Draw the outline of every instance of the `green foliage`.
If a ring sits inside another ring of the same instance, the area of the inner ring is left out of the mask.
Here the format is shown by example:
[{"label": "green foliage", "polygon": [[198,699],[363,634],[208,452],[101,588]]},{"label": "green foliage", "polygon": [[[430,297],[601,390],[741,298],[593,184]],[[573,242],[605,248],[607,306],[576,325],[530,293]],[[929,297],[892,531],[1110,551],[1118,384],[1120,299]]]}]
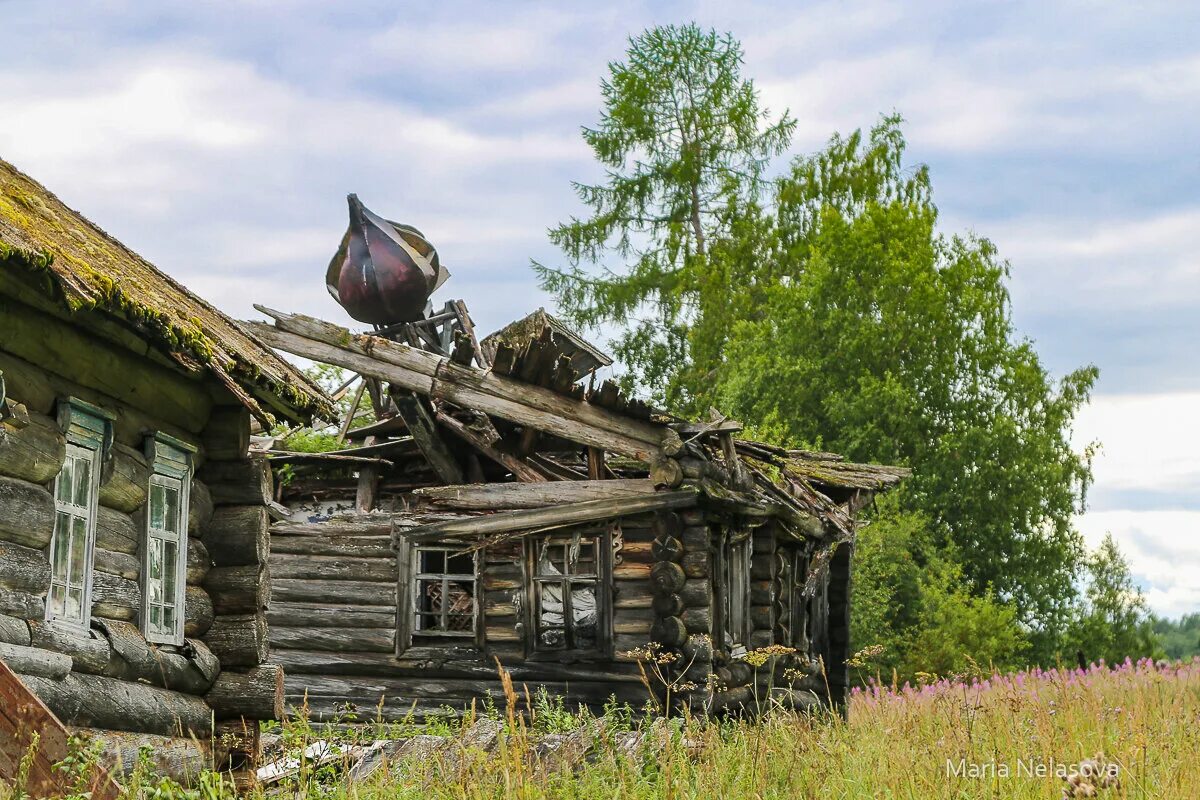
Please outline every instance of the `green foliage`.
[{"label": "green foliage", "polygon": [[1189,659],[1200,654],[1200,613],[1185,615],[1176,621],[1160,618],[1153,619],[1152,627],[1168,659]]},{"label": "green foliage", "polygon": [[[625,62],[612,62],[602,88],[605,106],[597,128],[585,128],[582,135],[607,173],[603,184],[574,184],[579,199],[592,210],[589,219],[573,218],[550,231],[550,239],[562,249],[570,264],[565,270],[534,264],[543,287],[557,296],[561,309],[578,325],[614,322],[632,327],[615,346],[618,357],[635,368],[644,386],[672,376],[667,365],[687,358],[687,320],[716,300],[706,260],[709,240],[728,234],[729,223],[739,216],[731,211],[758,194],[768,160],[784,151],[796,122],[785,113],[775,122],[759,104],[753,82],[741,77],[742,49],[731,36],[691,25],[655,27],[630,40]],[[600,263],[609,251],[630,264],[626,275],[606,271],[597,280],[581,265]]]},{"label": "green foliage", "polygon": [[[289,428],[282,425],[272,430],[272,434],[281,438],[279,447],[293,452],[316,453],[327,452],[340,449],[347,445],[338,439],[339,428],[336,424],[318,428],[306,427]],[[369,397],[365,393],[360,396],[354,390],[342,393],[332,406],[338,420],[344,420],[347,416],[354,415],[349,429],[360,427],[373,421]],[[345,385],[349,374],[342,368],[321,363],[315,363],[301,371],[331,396]]]},{"label": "green foliage", "polygon": [[1112,535],[1108,534],[1097,549],[1088,555],[1085,562],[1087,580],[1082,603],[1076,610],[1067,637],[1067,657],[1081,652],[1087,662],[1103,659],[1110,664],[1120,663],[1127,658],[1162,657],[1163,651],[1154,630],[1154,625],[1143,594],[1133,582],[1127,561],[1121,553]]}]

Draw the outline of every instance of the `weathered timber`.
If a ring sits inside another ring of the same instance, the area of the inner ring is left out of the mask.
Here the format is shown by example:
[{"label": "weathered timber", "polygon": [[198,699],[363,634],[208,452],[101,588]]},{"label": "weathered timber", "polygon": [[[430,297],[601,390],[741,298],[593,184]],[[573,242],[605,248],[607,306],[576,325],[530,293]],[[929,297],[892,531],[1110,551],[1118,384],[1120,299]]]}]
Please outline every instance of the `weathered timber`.
[{"label": "weathered timber", "polygon": [[273,532],[271,539],[271,555],[280,554],[320,556],[341,556],[363,558],[375,557],[394,558],[391,535],[369,536],[365,535],[353,536],[327,535],[282,535]]},{"label": "weathered timber", "polygon": [[207,485],[201,481],[193,479],[191,483],[189,502],[189,511],[188,532],[191,537],[202,537],[214,513],[214,504],[211,493]]},{"label": "weathered timber", "polygon": [[678,616],[682,614],[685,608],[682,598],[678,594],[656,595],[652,602],[652,608],[655,613],[660,616]]},{"label": "weathered timber", "polygon": [[135,556],[139,550],[139,526],[129,514],[104,506],[99,506],[97,511],[96,534],[96,547]]},{"label": "weathered timber", "polygon": [[377,511],[369,514],[352,514],[340,515],[319,523],[280,521],[271,526],[272,535],[293,535],[364,536],[390,536],[394,528],[405,529],[440,521],[475,518],[468,515],[445,511],[389,513]]},{"label": "weathered timber", "polygon": [[[378,505],[380,485],[380,469],[374,464],[365,464],[358,469],[355,497],[355,509],[361,514],[365,514],[374,510]],[[368,437],[363,444],[369,446],[375,444],[374,437]]]},{"label": "weathered timber", "polygon": [[705,552],[689,552],[684,554],[682,561],[682,566],[685,573],[689,578],[700,578],[707,577],[709,573],[709,555]]},{"label": "weathered timber", "polygon": [[97,616],[120,620],[135,620],[140,612],[142,596],[140,586],[137,581],[101,572],[95,572],[92,581],[92,613]]},{"label": "weathered timber", "polygon": [[750,618],[754,629],[771,631],[774,623],[771,610],[769,606],[752,606],[750,610]]},{"label": "weathered timber", "polygon": [[215,406],[212,411],[202,435],[202,441],[208,460],[230,462],[244,460],[249,450],[251,430],[250,412],[243,406]]},{"label": "weathered timber", "polygon": [[672,562],[663,561],[654,564],[651,569],[650,578],[655,593],[659,595],[677,594],[684,588],[687,576],[681,566]]},{"label": "weathered timber", "polygon": [[681,618],[690,634],[713,634],[713,618],[711,608],[704,608],[696,607],[687,609],[682,613]]},{"label": "weathered timber", "polygon": [[[480,651],[473,648],[455,648],[447,647],[413,657],[403,655],[398,657],[391,653],[321,651],[277,648],[272,651],[272,662],[282,665],[290,681],[292,676],[309,674],[374,676],[393,679],[407,672],[420,676],[436,672],[439,676],[490,679],[497,675],[495,662],[483,657]],[[630,683],[640,682],[636,665],[624,664],[591,665],[583,663],[565,664],[553,661],[535,662],[509,662],[501,659],[515,681],[525,682],[584,680],[591,681],[609,680]]]},{"label": "weathered timber", "polygon": [[535,528],[539,529],[591,522],[662,509],[680,508],[695,504],[697,497],[696,491],[660,492],[644,497],[606,499],[565,504],[548,508],[509,511],[488,515],[422,526],[400,533],[413,541],[424,541],[448,537],[507,533]]},{"label": "weathered timber", "polygon": [[128,554],[97,547],[93,553],[93,564],[95,570],[131,580],[136,580],[140,572],[140,563],[137,557]]},{"label": "weathered timber", "polygon": [[83,739],[87,746],[99,748],[99,761],[113,774],[128,775],[134,771],[142,758],[147,758],[154,775],[171,778],[185,786],[194,784],[202,772],[213,767],[210,741],[191,737],[169,736],[123,731],[104,730],[96,728],[76,728],[71,732]]},{"label": "weathered timber", "polygon": [[679,617],[662,617],[655,620],[650,630],[650,640],[671,648],[680,646],[685,642],[688,632],[684,623]]},{"label": "weathered timber", "polygon": [[65,724],[116,730],[128,730],[172,736],[194,735],[201,738],[211,734],[211,711],[201,698],[149,685],[101,676],[71,672],[59,680],[23,675],[22,680]]},{"label": "weathered timber", "polygon": [[[381,697],[387,698],[385,705],[395,702],[399,707],[415,701],[441,701],[460,707],[468,705],[473,698],[503,699],[503,689],[498,680],[490,679],[479,680],[466,678],[432,678],[421,681],[401,678],[324,676],[308,675],[302,677],[289,675],[286,680],[289,695],[307,692],[311,703],[313,698],[338,697],[350,699],[363,707],[364,716],[369,716]],[[638,686],[625,682],[590,681],[578,680],[565,683],[554,681],[540,681],[549,693],[560,696],[568,695],[589,703],[602,704],[615,694],[619,700],[631,701],[644,700],[645,696]]]},{"label": "weathered timber", "polygon": [[68,655],[47,650],[43,648],[4,643],[0,643],[0,660],[7,664],[10,669],[21,674],[37,676],[57,680],[63,678],[72,668],[72,659]]},{"label": "weathered timber", "polygon": [[334,605],[324,603],[288,602],[273,600],[267,614],[268,623],[272,626],[305,627],[367,628],[394,627],[396,622],[396,609],[388,606]]},{"label": "weathered timber", "polygon": [[99,496],[99,504],[128,514],[140,508],[145,502],[147,497],[150,471],[144,455],[133,447],[117,442],[111,447],[110,456],[102,469]]},{"label": "weathered timber", "polygon": [[235,461],[208,461],[198,475],[208,487],[215,505],[264,505],[273,498],[273,478],[268,460],[264,457],[259,456]]},{"label": "weathered timber", "polygon": [[186,636],[193,637],[203,637],[213,624],[215,612],[211,598],[201,586],[190,585],[186,587],[185,598],[185,620],[184,631]]},{"label": "weathered timber", "polygon": [[204,541],[215,567],[229,567],[261,564],[267,560],[269,548],[269,531],[270,520],[266,507],[261,504],[251,505],[222,505],[217,507],[204,533]]},{"label": "weathered timber", "polygon": [[[505,468],[522,484],[535,484],[548,482],[547,477],[541,472],[519,456],[503,451],[460,421],[445,413],[438,413],[437,418],[438,422],[475,448],[479,453]],[[462,480],[444,482],[461,484]]]},{"label": "weathered timber", "polygon": [[0,540],[39,549],[47,547],[53,534],[55,512],[54,497],[43,487],[19,478],[0,477]]},{"label": "weathered timber", "polygon": [[0,424],[0,475],[21,479],[36,484],[46,484],[59,473],[65,458],[65,438],[55,421],[46,415],[35,413],[30,415],[29,424],[19,429],[9,424]]},{"label": "weathered timber", "polygon": [[224,615],[253,614],[266,609],[270,598],[270,582],[266,567],[263,563],[228,567],[213,567],[206,576],[203,586],[211,598],[215,612],[218,617]]},{"label": "weathered timber", "polygon": [[152,645],[146,641],[137,627],[129,622],[103,620],[99,624],[113,651],[119,658],[119,663],[106,672],[109,676],[140,682],[189,694],[203,695],[212,684],[214,675],[209,675],[207,670],[185,655]]},{"label": "weathered timber", "polygon": [[341,603],[371,605],[396,605],[396,586],[394,582],[289,579],[273,578],[272,583],[272,600],[326,603]]},{"label": "weathered timber", "polygon": [[24,619],[42,619],[45,615],[45,595],[7,589],[0,586],[0,614],[10,615]]},{"label": "weathered timber", "polygon": [[712,599],[712,591],[709,581],[703,578],[690,578],[685,581],[679,592],[681,598],[687,607],[707,607],[711,605]]},{"label": "weathered timber", "polygon": [[[73,753],[67,730],[46,704],[0,659],[0,778],[15,783],[19,772],[25,772],[22,789],[30,797],[52,797],[67,794],[63,773],[56,765]],[[74,791],[82,790],[92,800],[116,800],[122,793],[104,768],[95,769],[88,783]]]},{"label": "weathered timber", "polygon": [[31,646],[59,653],[71,658],[73,672],[102,675],[110,671],[113,661],[113,651],[109,640],[96,632],[78,633],[64,631],[49,623],[39,620],[29,620]]},{"label": "weathered timber", "polygon": [[393,652],[395,648],[395,628],[327,628],[323,627],[303,628],[295,628],[276,625],[270,628],[270,639],[272,647],[299,649],[341,651],[346,650],[356,650],[370,652]]},{"label": "weathered timber", "polygon": [[652,461],[661,451],[668,434],[679,437],[667,428],[635,420],[538,386],[528,384],[500,375],[457,365],[432,354],[372,336],[353,336],[345,329],[305,317],[260,309],[276,319],[276,326],[250,323],[253,330],[266,342],[279,349],[351,369],[387,381],[400,387],[588,445],[599,447],[645,461]]},{"label": "weathered timber", "polygon": [[342,580],[365,581],[395,581],[397,576],[395,559],[371,558],[358,558],[343,556],[309,556],[272,553],[270,560],[271,578],[281,579]]},{"label": "weathered timber", "polygon": [[685,475],[679,463],[675,458],[664,457],[654,461],[650,468],[650,480],[657,487],[664,487],[668,489],[675,489],[682,485]]},{"label": "weathered timber", "polygon": [[656,560],[669,561],[677,562],[682,558],[684,551],[682,542],[673,536],[661,535],[654,540],[652,553]]},{"label": "weathered timber", "polygon": [[677,538],[681,536],[684,528],[684,524],[683,519],[680,513],[673,511],[663,511],[654,515],[652,525],[654,532],[659,536],[666,536]]},{"label": "weathered timber", "polygon": [[17,645],[28,646],[30,642],[30,634],[28,625],[25,619],[0,613],[0,642]]},{"label": "weathered timber", "polygon": [[528,483],[500,483],[422,488],[414,491],[414,495],[440,507],[464,510],[494,511],[539,508],[577,502],[636,497],[655,494],[653,483],[647,479],[613,479],[609,480],[563,481]]},{"label": "weathered timber", "polygon": [[49,589],[51,576],[49,560],[43,551],[21,545],[0,541],[0,587],[35,594],[43,594]]},{"label": "weathered timber", "polygon": [[421,396],[411,392],[392,390],[391,395],[399,413],[415,442],[442,482],[449,484],[463,484],[463,472],[461,466],[441,436],[438,430],[434,415],[429,409]]},{"label": "weathered timber", "polygon": [[251,615],[217,616],[207,633],[203,638],[204,642],[219,659],[223,667],[250,667],[259,665],[265,661],[269,652],[269,646],[266,616],[260,613]]},{"label": "weathered timber", "polygon": [[211,556],[205,544],[197,538],[189,537],[187,545],[186,582],[192,585],[201,585],[213,565]]},{"label": "weathered timber", "polygon": [[277,720],[282,718],[284,710],[284,672],[281,666],[265,664],[242,672],[226,670],[221,673],[204,698],[217,720],[240,718],[256,720]]}]

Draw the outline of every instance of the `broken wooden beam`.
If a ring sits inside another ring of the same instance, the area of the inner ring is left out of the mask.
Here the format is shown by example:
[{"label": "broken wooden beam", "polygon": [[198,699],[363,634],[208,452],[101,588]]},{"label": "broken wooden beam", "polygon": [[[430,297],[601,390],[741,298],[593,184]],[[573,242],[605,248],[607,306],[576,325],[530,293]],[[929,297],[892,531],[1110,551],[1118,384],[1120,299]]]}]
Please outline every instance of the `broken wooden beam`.
[{"label": "broken wooden beam", "polygon": [[533,483],[504,483],[418,488],[412,494],[440,507],[467,510],[494,511],[539,508],[577,502],[654,495],[653,482],[647,479],[608,479],[610,480],[560,481]]},{"label": "broken wooden beam", "polygon": [[[516,479],[524,483],[539,483],[548,481],[546,476],[522,458],[502,451],[490,443],[482,436],[469,428],[462,422],[444,413],[438,412],[437,421],[470,444],[482,454],[509,470]],[[462,483],[461,479],[457,481],[447,481],[447,483]]]},{"label": "broken wooden beam", "polygon": [[434,471],[443,482],[449,484],[456,484],[464,482],[464,474],[462,468],[439,432],[434,416],[426,405],[426,401],[419,395],[413,392],[393,391],[391,396],[414,441]]}]

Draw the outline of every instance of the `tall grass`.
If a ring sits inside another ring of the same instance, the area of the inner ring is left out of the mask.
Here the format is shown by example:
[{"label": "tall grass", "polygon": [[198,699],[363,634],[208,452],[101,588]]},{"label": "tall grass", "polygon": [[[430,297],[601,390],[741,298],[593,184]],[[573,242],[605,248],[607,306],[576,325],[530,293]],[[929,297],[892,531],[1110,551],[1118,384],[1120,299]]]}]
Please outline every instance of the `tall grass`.
[{"label": "tall grass", "polygon": [[[1200,798],[1200,660],[1160,667],[1148,662],[1078,670],[1049,670],[900,687],[870,686],[852,695],[849,719],[769,711],[760,721],[658,720],[615,706],[601,717],[569,712],[553,700],[529,698],[519,686],[511,688],[509,708],[485,710],[505,727],[506,734],[490,754],[453,745],[425,757],[400,759],[361,782],[347,781],[336,764],[309,771],[282,791],[281,796],[303,798],[656,798],[912,798],[1061,798],[1065,790],[1103,798]],[[559,768],[535,754],[547,731],[573,730],[591,741],[589,762],[575,768]],[[1118,785],[1072,789],[1063,777],[1077,762],[1099,756],[1119,772]],[[283,727],[284,740],[294,748],[328,733],[299,720]],[[443,723],[439,733],[461,738],[453,723]],[[412,735],[416,731],[399,726],[386,730],[392,735]],[[356,735],[371,738],[384,730],[365,730]],[[629,752],[629,742],[641,740],[640,752]]]}]

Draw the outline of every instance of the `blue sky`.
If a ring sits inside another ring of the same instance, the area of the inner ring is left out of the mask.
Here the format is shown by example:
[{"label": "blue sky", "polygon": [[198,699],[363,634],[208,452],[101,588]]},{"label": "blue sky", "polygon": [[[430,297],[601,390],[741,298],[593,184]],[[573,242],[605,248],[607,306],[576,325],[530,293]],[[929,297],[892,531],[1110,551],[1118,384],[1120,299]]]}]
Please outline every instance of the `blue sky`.
[{"label": "blue sky", "polygon": [[548,301],[532,281],[529,258],[555,262],[544,230],[577,208],[568,181],[597,175],[577,130],[597,118],[599,80],[608,61],[621,57],[627,36],[653,23],[695,21],[735,33],[766,104],[798,118],[795,152],[816,150],[832,133],[866,126],[893,109],[906,116],[910,160],[929,164],[944,228],[989,236],[1011,262],[1014,319],[1057,374],[1088,362],[1102,369],[1096,397],[1077,425],[1077,442],[1102,441],[1090,510],[1078,523],[1092,543],[1110,529],[1118,537],[1155,610],[1172,615],[1200,609],[1200,439],[1194,418],[1200,405],[1200,42],[1200,7],[1179,3],[654,3],[558,4],[322,2],[97,2],[84,5],[0,0],[0,153],[116,236],[235,316],[250,316],[253,302],[345,320],[322,288],[323,270],[345,226],[344,194],[355,190],[374,210],[423,228],[455,275],[447,289],[466,300],[481,327],[490,330]]}]

